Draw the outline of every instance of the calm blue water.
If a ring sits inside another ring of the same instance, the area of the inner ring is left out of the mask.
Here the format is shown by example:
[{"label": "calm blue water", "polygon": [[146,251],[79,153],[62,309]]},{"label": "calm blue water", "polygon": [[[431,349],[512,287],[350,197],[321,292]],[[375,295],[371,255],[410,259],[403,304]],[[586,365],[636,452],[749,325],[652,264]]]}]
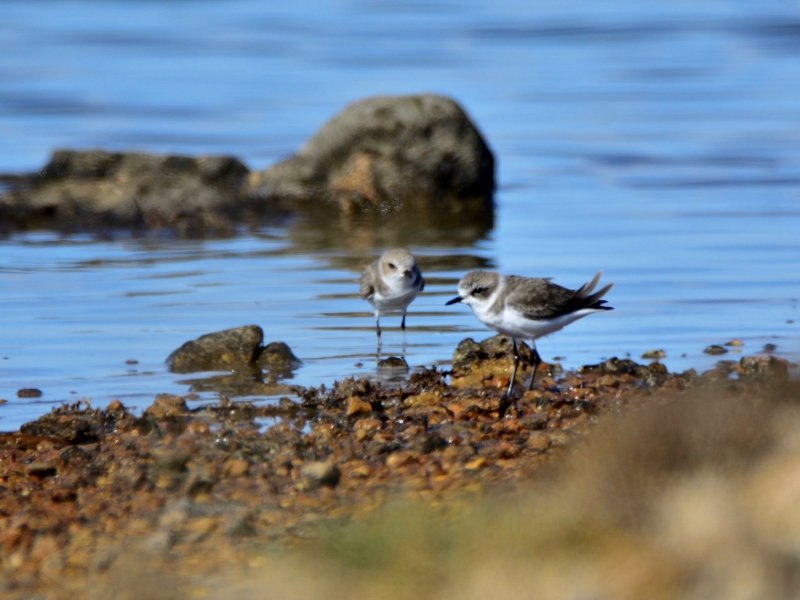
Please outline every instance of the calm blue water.
[{"label": "calm blue water", "polygon": [[[663,347],[669,369],[709,368],[717,358],[702,354],[704,346],[740,337],[746,354],[757,353],[765,343],[777,344],[777,354],[797,361],[800,339],[800,7],[777,1],[666,3],[618,0],[596,7],[584,2],[292,2],[280,7],[256,1],[6,1],[0,4],[0,173],[38,170],[54,148],[99,148],[156,152],[233,154],[260,169],[289,154],[348,102],[374,94],[434,91],[457,98],[475,120],[496,155],[498,183],[496,227],[486,238],[467,245],[445,239],[412,243],[430,283],[411,309],[406,357],[411,365],[446,364],[460,338],[485,334],[466,307],[443,307],[468,265],[482,263],[509,273],[553,277],[563,285],[578,286],[601,268],[616,285],[608,297],[616,311],[587,318],[538,343],[544,357],[561,356],[566,367]],[[329,383],[347,374],[374,374],[376,347],[368,306],[356,297],[358,269],[382,250],[350,240],[319,241],[313,230],[294,224],[228,240],[197,241],[61,238],[43,231],[0,240],[0,399],[0,430],[10,430],[61,402],[86,397],[101,406],[113,398],[143,409],[157,392],[186,393],[185,377],[167,374],[162,361],[177,345],[209,331],[252,323],[263,326],[268,340],[284,340],[305,363],[290,382],[308,386]],[[398,318],[385,318],[384,355],[401,352]],[[17,389],[36,386],[45,394],[37,401],[17,399]]]}]

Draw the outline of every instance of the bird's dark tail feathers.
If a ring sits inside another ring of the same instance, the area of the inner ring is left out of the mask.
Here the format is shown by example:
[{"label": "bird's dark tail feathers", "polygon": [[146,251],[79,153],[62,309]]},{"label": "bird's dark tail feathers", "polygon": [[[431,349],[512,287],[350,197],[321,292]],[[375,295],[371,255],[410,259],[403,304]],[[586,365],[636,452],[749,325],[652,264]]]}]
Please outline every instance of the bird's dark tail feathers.
[{"label": "bird's dark tail feathers", "polygon": [[580,304],[582,308],[589,308],[607,310],[612,310],[613,308],[609,306],[604,306],[606,300],[600,299],[614,286],[613,282],[607,285],[596,292],[592,293],[600,279],[603,270],[597,272],[593,279],[582,286],[576,293],[575,297],[580,300]]}]

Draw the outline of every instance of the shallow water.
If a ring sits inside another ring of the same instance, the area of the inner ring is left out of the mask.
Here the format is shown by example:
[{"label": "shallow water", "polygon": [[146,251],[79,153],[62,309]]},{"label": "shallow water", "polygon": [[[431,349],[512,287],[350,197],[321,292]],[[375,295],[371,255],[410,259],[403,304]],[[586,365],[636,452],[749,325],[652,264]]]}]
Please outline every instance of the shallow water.
[{"label": "shallow water", "polygon": [[[707,345],[741,338],[745,355],[775,343],[777,355],[796,360],[800,351],[800,125],[800,11],[779,2],[667,4],[617,1],[594,9],[582,3],[343,3],[299,2],[277,8],[253,1],[209,2],[3,2],[0,18],[0,172],[36,171],[55,147],[233,154],[259,169],[290,153],[347,102],[372,94],[434,91],[459,99],[478,124],[497,157],[499,185],[494,229],[484,233],[457,226],[443,233],[361,227],[356,234],[299,221],[226,240],[107,239],[36,232],[0,240],[0,399],[0,430],[9,430],[62,402],[85,397],[102,406],[114,397],[143,409],[158,392],[187,393],[189,377],[167,374],[162,360],[181,343],[213,330],[253,323],[264,327],[266,341],[285,340],[304,362],[289,382],[315,386],[351,374],[375,375],[376,345],[370,308],[356,296],[358,271],[386,246],[403,241],[417,254],[429,285],[411,308],[405,355],[410,365],[446,365],[459,339],[488,335],[465,307],[444,307],[462,273],[476,267],[553,278],[575,288],[602,268],[615,286],[608,297],[615,312],[589,317],[538,343],[543,356],[570,367],[662,347],[670,370],[706,369],[720,358],[701,353]],[[399,317],[385,317],[383,356],[402,352]],[[16,390],[31,386],[45,392],[40,399],[17,399]]]}]

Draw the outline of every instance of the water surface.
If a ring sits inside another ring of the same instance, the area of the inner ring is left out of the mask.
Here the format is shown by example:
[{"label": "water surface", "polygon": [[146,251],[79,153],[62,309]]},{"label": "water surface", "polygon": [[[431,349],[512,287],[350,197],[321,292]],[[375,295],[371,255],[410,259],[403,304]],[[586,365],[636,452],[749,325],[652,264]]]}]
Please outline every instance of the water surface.
[{"label": "water surface", "polygon": [[[510,273],[551,277],[574,288],[601,269],[615,285],[608,298],[615,311],[585,319],[538,343],[544,358],[558,357],[566,368],[663,347],[669,369],[708,368],[718,359],[701,353],[707,345],[740,338],[746,355],[760,352],[766,342],[777,345],[777,354],[797,361],[800,345],[797,304],[800,283],[800,10],[784,3],[706,2],[671,4],[617,0],[598,7],[569,2],[291,3],[280,7],[254,1],[24,2],[13,0],[0,5],[0,172],[39,170],[53,149],[62,147],[237,155],[252,168],[262,168],[291,152],[346,103],[373,94],[430,91],[453,96],[469,111],[494,151],[498,166],[495,228],[485,233],[455,229],[445,233],[359,229],[358,234],[299,221],[225,240],[132,239],[121,234],[104,239],[36,232],[0,240],[0,399],[0,430],[9,430],[64,401],[85,397],[102,406],[114,397],[141,409],[159,392],[187,393],[186,377],[167,373],[162,360],[181,343],[210,331],[252,323],[263,326],[267,341],[284,340],[304,362],[287,382],[314,386],[353,374],[375,375],[376,347],[370,308],[356,295],[359,270],[387,246],[402,240],[418,255],[429,285],[411,308],[405,356],[412,365],[447,365],[458,340],[485,334],[467,307],[444,307],[459,277],[469,268],[494,268]],[[382,355],[402,353],[399,318],[387,317]],[[45,392],[40,399],[17,399],[16,390],[31,386]]]}]

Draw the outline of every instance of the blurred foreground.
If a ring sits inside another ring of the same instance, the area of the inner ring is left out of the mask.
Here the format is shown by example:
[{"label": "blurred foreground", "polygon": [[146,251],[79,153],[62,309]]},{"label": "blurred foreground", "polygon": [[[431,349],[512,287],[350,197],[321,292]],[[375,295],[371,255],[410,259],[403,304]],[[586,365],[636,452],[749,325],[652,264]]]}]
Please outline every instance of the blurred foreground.
[{"label": "blurred foreground", "polygon": [[545,365],[538,389],[523,395],[509,418],[497,420],[499,397],[508,380],[508,341],[500,337],[471,345],[450,380],[432,369],[415,373],[401,390],[380,387],[363,380],[346,380],[330,389],[308,389],[301,404],[284,401],[278,408],[228,402],[190,412],[180,397],[162,396],[138,419],[116,402],[103,411],[75,407],[60,409],[1,439],[0,538],[4,598],[176,598],[522,598],[794,598],[800,591],[797,556],[800,544],[800,382],[788,379],[785,362],[769,357],[742,358],[736,380],[725,369],[673,375],[656,363],[646,366],[616,359],[561,375],[556,365]]},{"label": "blurred foreground", "polygon": [[[433,506],[418,502],[383,510],[367,519],[328,529],[319,541],[289,555],[253,557],[253,567],[241,574],[203,579],[202,595],[215,598],[489,598],[748,598],[796,598],[800,592],[800,435],[800,388],[796,383],[740,392],[724,383],[682,394],[667,393],[646,400],[641,406],[603,419],[603,423],[571,452],[554,460],[546,470],[506,494],[494,489],[481,498]],[[189,590],[171,579],[176,598]]]}]

